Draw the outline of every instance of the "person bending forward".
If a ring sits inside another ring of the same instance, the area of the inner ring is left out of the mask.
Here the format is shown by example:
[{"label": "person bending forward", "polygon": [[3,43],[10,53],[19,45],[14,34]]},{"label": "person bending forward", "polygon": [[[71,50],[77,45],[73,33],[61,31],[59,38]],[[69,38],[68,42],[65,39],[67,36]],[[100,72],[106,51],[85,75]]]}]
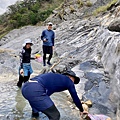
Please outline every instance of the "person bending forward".
[{"label": "person bending forward", "polygon": [[69,70],[63,74],[51,73],[47,73],[39,75],[31,79],[23,85],[22,89],[22,93],[24,97],[28,100],[30,105],[32,108],[32,116],[34,117],[38,117],[40,111],[47,115],[47,116],[49,119],[50,120],[59,120],[60,118],[60,114],[58,110],[54,104],[50,97],[53,93],[58,92],[65,91],[63,90],[67,90],[69,91],[74,102],[80,111],[80,114],[84,113],[83,112],[83,110],[81,102],[79,98],[75,89],[75,88],[74,84],[78,84],[80,80],[73,71]]}]

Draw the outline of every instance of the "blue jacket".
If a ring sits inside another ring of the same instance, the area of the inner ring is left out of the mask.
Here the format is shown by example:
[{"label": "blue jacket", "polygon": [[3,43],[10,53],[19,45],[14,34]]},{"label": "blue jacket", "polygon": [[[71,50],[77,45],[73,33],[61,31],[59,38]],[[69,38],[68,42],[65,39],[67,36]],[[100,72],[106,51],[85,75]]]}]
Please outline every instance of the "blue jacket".
[{"label": "blue jacket", "polygon": [[44,42],[43,40],[43,45],[48,46],[54,46],[54,44],[55,34],[53,30],[49,30],[47,29],[43,31],[41,36],[41,40],[47,39],[45,40],[48,40]]},{"label": "blue jacket", "polygon": [[47,95],[49,96],[56,92],[60,92],[66,90],[68,90],[70,92],[71,96],[72,97],[74,102],[81,112],[83,112],[82,103],[81,105],[80,99],[79,99],[76,91],[75,88],[73,81],[67,76],[59,74],[53,73],[45,73],[47,74],[42,74],[31,79],[32,80],[36,80],[44,86],[44,87],[47,91]]}]

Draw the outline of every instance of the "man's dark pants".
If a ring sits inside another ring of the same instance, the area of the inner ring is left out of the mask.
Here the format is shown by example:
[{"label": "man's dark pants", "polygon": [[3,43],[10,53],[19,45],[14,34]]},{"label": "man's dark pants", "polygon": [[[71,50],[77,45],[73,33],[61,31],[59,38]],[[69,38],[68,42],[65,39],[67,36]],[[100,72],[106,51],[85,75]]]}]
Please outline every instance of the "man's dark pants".
[{"label": "man's dark pants", "polygon": [[49,64],[52,57],[53,54],[53,50],[52,46],[47,46],[43,45],[43,63],[46,64],[46,54],[49,54],[48,62]]},{"label": "man's dark pants", "polygon": [[29,101],[30,105],[32,108],[32,112],[36,114],[41,111],[42,112],[46,115],[48,116],[49,120],[58,120],[60,119],[60,115],[59,111],[58,111],[50,97],[47,95],[46,90],[42,84],[37,82],[29,82],[29,81],[25,83],[22,88],[22,93],[25,98]]}]

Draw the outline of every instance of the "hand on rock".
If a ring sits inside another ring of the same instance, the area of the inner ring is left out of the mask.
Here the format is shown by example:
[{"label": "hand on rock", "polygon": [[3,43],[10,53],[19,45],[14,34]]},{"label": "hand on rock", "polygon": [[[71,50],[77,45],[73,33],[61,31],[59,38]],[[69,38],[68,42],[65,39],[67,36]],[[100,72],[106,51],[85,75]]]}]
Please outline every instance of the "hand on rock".
[{"label": "hand on rock", "polygon": [[88,112],[86,111],[82,111],[84,112],[80,112],[81,119],[82,118],[86,118],[88,116]]}]

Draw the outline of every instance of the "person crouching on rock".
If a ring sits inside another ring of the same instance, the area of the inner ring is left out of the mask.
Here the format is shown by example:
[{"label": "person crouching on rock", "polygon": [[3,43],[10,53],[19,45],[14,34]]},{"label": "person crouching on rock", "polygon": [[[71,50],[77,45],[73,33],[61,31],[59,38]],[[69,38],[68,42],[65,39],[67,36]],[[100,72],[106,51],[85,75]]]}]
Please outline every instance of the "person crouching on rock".
[{"label": "person crouching on rock", "polygon": [[83,110],[81,102],[79,98],[75,89],[75,88],[74,84],[78,84],[80,80],[73,71],[69,70],[63,74],[51,73],[47,73],[39,75],[29,80],[23,85],[22,90],[22,95],[28,100],[30,105],[32,108],[32,117],[39,117],[39,113],[40,111],[46,115],[49,119],[50,120],[59,120],[60,118],[60,114],[58,110],[54,104],[50,97],[53,93],[58,92],[65,91],[63,90],[68,90],[71,95],[72,98],[74,102],[80,111],[80,114],[82,114]]},{"label": "person crouching on rock", "polygon": [[82,106],[84,110],[83,114],[81,116],[82,120],[111,120],[111,118],[105,115],[101,115],[100,113],[100,115],[96,114],[91,114],[88,112],[88,108],[89,109],[87,104],[83,103],[82,102]]},{"label": "person crouching on rock", "polygon": [[21,50],[19,54],[20,58],[20,62],[19,75],[19,80],[17,84],[18,87],[21,87],[23,82],[29,81],[27,80],[31,77],[30,76],[33,72],[30,61],[30,59],[34,59],[36,58],[31,58],[31,49],[32,51],[31,47],[33,44],[31,39],[25,39],[22,50]]}]

